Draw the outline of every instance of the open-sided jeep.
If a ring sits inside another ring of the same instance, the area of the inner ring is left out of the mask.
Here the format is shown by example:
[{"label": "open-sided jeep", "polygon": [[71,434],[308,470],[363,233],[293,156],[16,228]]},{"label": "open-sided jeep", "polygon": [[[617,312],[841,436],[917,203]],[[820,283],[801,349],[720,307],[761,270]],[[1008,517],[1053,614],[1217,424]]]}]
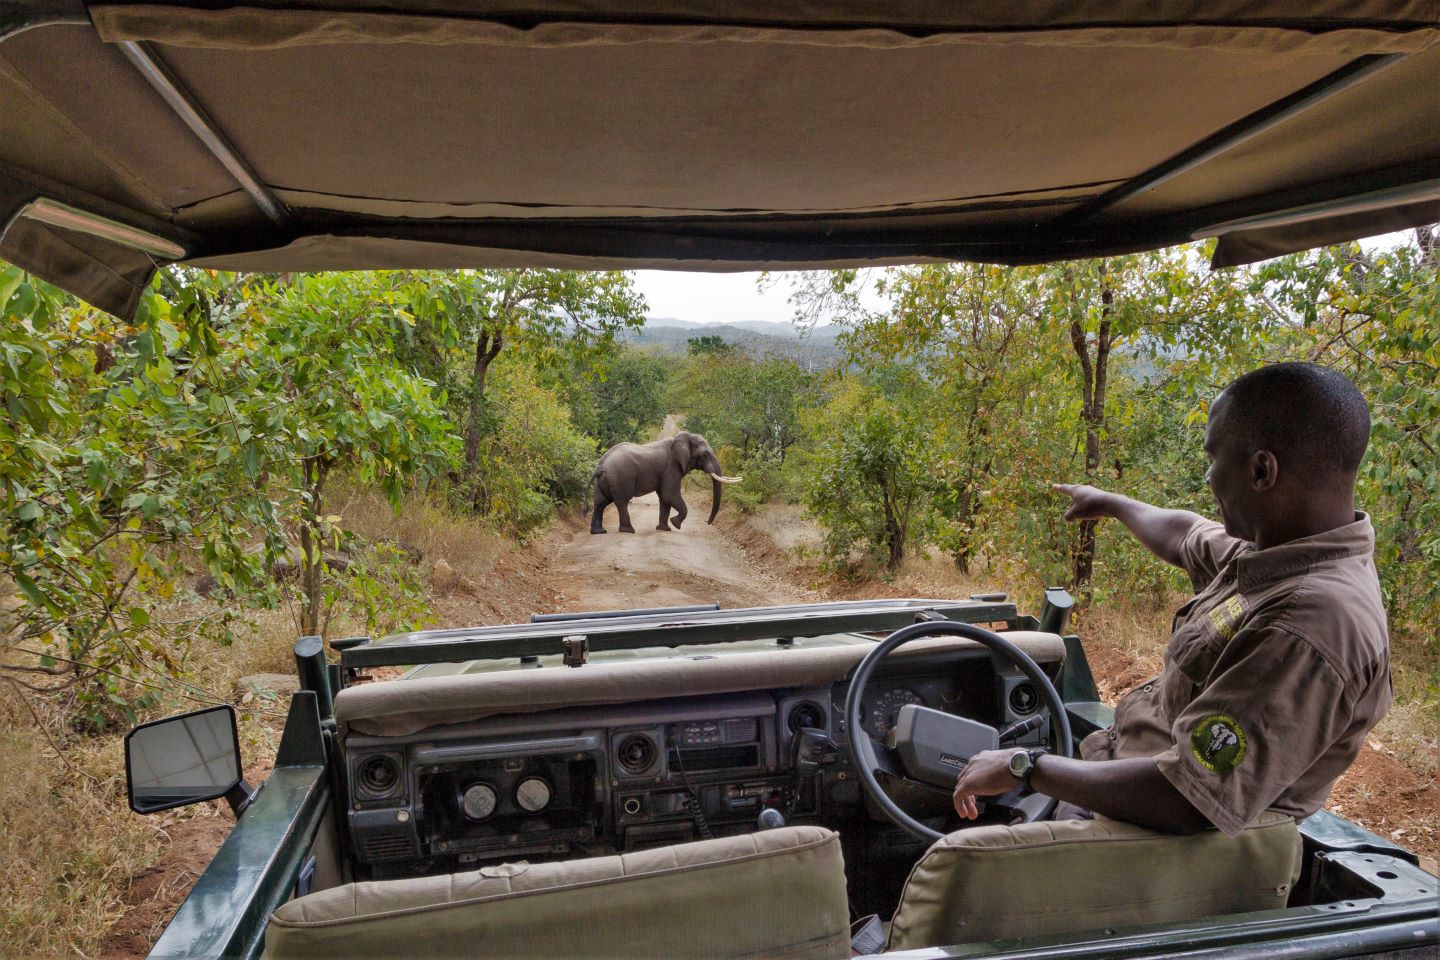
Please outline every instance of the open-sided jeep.
[{"label": "open-sided jeep", "polygon": [[[950,788],[969,755],[1005,742],[1071,752],[1080,737],[1109,724],[1077,636],[1063,634],[1070,598],[1052,589],[1038,621],[999,598],[873,601],[730,610],[687,608],[535,617],[531,624],[341,640],[339,663],[327,663],[320,638],[301,638],[295,652],[303,689],[292,701],[274,772],[257,794],[242,782],[231,708],[217,707],[137,728],[127,740],[133,806],[143,812],[227,794],[240,817],[233,832],[155,947],[152,958],[264,955],[271,958],[383,956],[850,957],[852,918],[880,915],[860,953],[963,957],[1258,956],[1427,956],[1440,940],[1436,882],[1408,852],[1325,811],[1302,822],[1267,814],[1232,841],[1217,832],[1173,837],[1116,821],[1047,821],[1054,801],[1020,792],[992,799],[979,825],[951,832]],[[415,664],[400,680],[359,682],[371,667]]]},{"label": "open-sided jeep", "polygon": [[[1107,255],[1214,237],[1217,267],[1440,220],[1440,11],[1433,0],[935,2],[931,0],[662,0],[630,5],[599,0],[0,0],[0,256],[121,317],[132,316],[156,269],[171,263],[244,271],[493,266],[750,270],[961,260],[1019,263]],[[148,811],[225,794],[239,814],[234,830],[156,946],[155,956],[848,956],[852,921],[876,913],[889,925],[859,930],[860,949],[930,956],[1433,956],[1440,934],[1435,882],[1405,851],[1332,815],[1257,820],[1238,838],[1164,836],[1113,821],[1049,821],[1046,797],[998,797],[979,826],[950,833],[947,784],[972,752],[1006,742],[1065,750],[1109,721],[1056,593],[1033,621],[1002,600],[919,600],[734,610],[624,611],[511,626],[337,642],[333,664],[316,637],[296,645],[303,690],[293,698],[274,772],[257,791],[240,781],[232,714],[224,707],[139,728],[128,738],[133,806]],[[403,680],[360,683],[369,668],[414,665]]]}]

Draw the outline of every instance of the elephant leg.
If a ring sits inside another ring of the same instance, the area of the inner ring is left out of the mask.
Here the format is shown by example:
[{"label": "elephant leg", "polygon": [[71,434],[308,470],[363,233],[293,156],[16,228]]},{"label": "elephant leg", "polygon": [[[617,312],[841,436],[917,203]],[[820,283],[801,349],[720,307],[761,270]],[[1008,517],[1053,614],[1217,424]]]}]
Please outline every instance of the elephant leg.
[{"label": "elephant leg", "polygon": [[619,531],[623,533],[634,533],[635,530],[631,522],[628,506],[628,501],[624,500],[616,500],[616,505],[620,522]]},{"label": "elephant leg", "polygon": [[597,494],[592,517],[591,530],[591,534],[604,534],[606,531],[603,525],[603,514],[605,509],[611,501],[602,495]]},{"label": "elephant leg", "polygon": [[674,508],[675,510],[675,515],[672,521],[671,521],[676,529],[680,529],[688,513],[688,509],[683,499],[677,497]]},{"label": "elephant leg", "polygon": [[671,528],[668,521],[671,508],[670,504],[662,497],[660,500],[659,519],[656,529],[660,531],[669,531]]}]

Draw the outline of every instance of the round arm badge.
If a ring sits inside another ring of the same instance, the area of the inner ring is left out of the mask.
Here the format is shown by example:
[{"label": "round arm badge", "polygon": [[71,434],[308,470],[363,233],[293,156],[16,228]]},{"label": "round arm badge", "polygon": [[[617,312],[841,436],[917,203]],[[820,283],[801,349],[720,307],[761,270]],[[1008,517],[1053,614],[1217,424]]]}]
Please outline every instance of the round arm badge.
[{"label": "round arm badge", "polygon": [[1214,773],[1227,773],[1238,767],[1245,757],[1247,749],[1247,738],[1238,721],[1228,715],[1218,714],[1205,717],[1195,727],[1190,738],[1190,744],[1193,755],[1202,766]]}]

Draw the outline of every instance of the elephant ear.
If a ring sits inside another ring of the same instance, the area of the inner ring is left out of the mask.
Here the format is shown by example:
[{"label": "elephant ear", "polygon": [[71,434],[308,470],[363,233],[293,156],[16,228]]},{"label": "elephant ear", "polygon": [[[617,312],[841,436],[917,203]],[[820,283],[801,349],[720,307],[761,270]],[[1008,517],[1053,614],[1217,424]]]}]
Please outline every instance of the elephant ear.
[{"label": "elephant ear", "polygon": [[691,443],[691,435],[687,433],[679,433],[672,439],[670,447],[670,457],[677,465],[682,474],[688,473],[692,467],[693,457]]}]

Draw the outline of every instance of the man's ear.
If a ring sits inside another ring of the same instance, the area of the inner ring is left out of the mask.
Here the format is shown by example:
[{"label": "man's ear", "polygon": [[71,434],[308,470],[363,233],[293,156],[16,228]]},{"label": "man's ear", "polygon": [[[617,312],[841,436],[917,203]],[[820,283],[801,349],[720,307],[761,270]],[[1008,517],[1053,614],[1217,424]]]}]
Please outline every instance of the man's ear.
[{"label": "man's ear", "polygon": [[1279,466],[1278,461],[1274,454],[1266,450],[1258,450],[1251,455],[1249,465],[1252,488],[1259,492],[1265,492],[1274,488],[1278,482],[1279,476]]}]

